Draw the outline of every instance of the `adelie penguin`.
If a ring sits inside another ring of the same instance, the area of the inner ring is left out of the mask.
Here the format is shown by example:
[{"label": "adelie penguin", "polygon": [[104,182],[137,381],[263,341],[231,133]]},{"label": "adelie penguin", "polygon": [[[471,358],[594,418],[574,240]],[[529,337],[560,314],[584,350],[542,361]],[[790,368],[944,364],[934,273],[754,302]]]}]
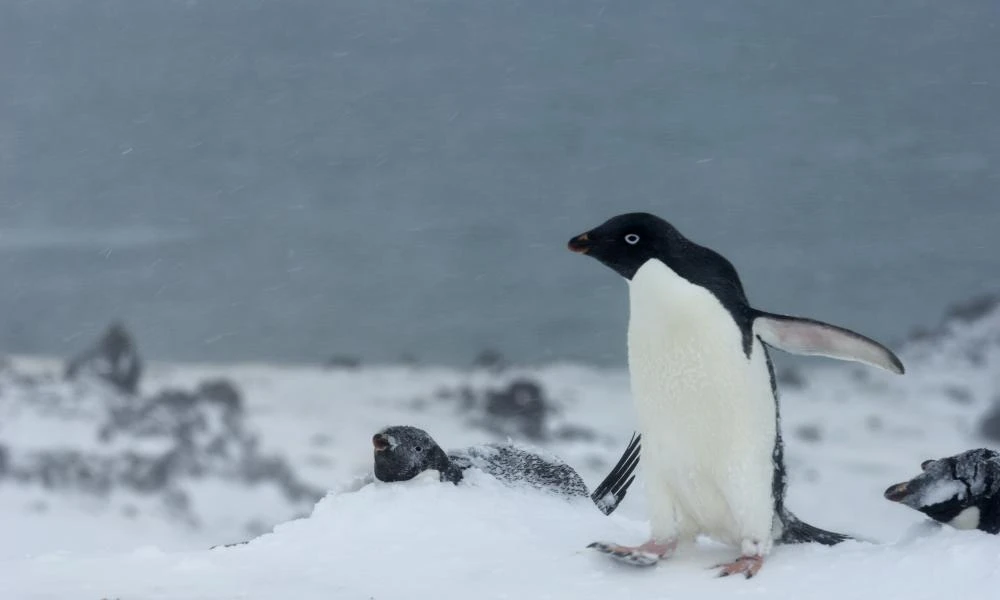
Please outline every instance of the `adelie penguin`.
[{"label": "adelie penguin", "polygon": [[936,521],[961,530],[977,529],[992,534],[1000,534],[1000,453],[986,448],[967,451],[957,455],[936,460],[926,460],[921,465],[921,473],[908,481],[890,486],[884,494],[888,500],[900,503],[921,512]]},{"label": "adelie penguin", "polygon": [[797,519],[784,505],[786,483],[775,380],[767,345],[800,354],[820,355],[866,363],[900,374],[904,366],[890,350],[863,335],[818,321],[764,312],[750,306],[734,266],[719,253],[690,241],[665,220],[644,212],[615,216],[598,227],[570,239],[569,249],[596,259],[626,279],[629,285],[628,359],[632,391],[644,447],[642,452],[651,524],[651,539],[637,547],[598,542],[590,546],[632,565],[651,565],[673,553],[679,544],[703,534],[740,549],[740,557],[719,567],[721,576],[740,574],[755,576],[774,543],[816,542],[832,545],[845,540],[847,536],[818,529]]},{"label": "adelie penguin", "polygon": [[639,437],[634,435],[622,457],[609,474],[593,492],[589,492],[582,478],[572,467],[554,457],[537,454],[509,444],[483,444],[446,453],[426,431],[412,426],[392,426],[384,429],[373,436],[375,478],[384,482],[409,481],[424,471],[435,470],[439,472],[441,481],[457,484],[463,480],[465,470],[472,468],[478,469],[508,484],[528,486],[571,497],[589,497],[604,514],[612,513],[624,498],[634,479],[633,473],[639,462]]}]

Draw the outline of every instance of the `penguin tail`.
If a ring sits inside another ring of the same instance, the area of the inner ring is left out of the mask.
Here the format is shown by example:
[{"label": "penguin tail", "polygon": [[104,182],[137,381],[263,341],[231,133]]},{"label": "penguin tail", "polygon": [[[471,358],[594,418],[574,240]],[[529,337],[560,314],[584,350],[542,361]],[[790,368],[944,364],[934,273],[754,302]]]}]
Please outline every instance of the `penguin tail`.
[{"label": "penguin tail", "polygon": [[611,514],[622,501],[635,478],[634,472],[639,463],[641,435],[633,434],[629,444],[613,469],[597,487],[590,496],[595,505],[606,515]]},{"label": "penguin tail", "polygon": [[782,544],[815,543],[831,546],[852,539],[850,536],[821,529],[804,522],[788,511],[784,511],[781,517],[783,527],[782,532],[777,541]]}]

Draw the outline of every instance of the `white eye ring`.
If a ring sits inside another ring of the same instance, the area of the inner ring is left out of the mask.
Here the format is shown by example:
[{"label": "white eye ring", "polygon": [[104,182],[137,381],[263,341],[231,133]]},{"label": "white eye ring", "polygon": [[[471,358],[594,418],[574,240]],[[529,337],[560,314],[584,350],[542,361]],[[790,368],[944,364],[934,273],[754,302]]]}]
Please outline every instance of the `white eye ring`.
[{"label": "white eye ring", "polygon": [[628,244],[633,245],[637,244],[640,238],[637,234],[631,233],[625,236],[625,240]]}]

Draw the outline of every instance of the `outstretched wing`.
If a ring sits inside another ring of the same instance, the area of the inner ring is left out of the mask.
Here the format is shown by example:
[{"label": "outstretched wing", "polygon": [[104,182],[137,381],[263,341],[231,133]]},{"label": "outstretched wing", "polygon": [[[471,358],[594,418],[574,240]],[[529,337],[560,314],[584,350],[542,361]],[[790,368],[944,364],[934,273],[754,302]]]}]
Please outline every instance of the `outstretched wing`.
[{"label": "outstretched wing", "polygon": [[795,354],[819,355],[844,360],[860,362],[881,368],[897,374],[904,374],[904,366],[898,357],[886,347],[867,337],[850,330],[815,320],[756,311],[753,323],[753,333],[770,346]]}]

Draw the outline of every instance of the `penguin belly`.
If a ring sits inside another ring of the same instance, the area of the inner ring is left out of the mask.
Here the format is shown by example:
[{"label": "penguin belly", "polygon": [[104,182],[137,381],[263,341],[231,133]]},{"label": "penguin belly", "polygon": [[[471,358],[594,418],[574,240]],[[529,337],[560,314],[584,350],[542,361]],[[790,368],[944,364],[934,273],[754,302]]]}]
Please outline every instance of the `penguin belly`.
[{"label": "penguin belly", "polygon": [[767,554],[773,541],[775,509],[772,487],[777,426],[776,404],[763,345],[754,337],[750,358],[744,353],[742,331],[730,314],[711,292],[684,279],[660,261],[652,258],[638,270],[630,283],[630,318],[628,332],[628,356],[632,390],[643,443],[643,460],[653,536],[658,539],[691,539],[700,534],[741,547],[744,555]]}]

